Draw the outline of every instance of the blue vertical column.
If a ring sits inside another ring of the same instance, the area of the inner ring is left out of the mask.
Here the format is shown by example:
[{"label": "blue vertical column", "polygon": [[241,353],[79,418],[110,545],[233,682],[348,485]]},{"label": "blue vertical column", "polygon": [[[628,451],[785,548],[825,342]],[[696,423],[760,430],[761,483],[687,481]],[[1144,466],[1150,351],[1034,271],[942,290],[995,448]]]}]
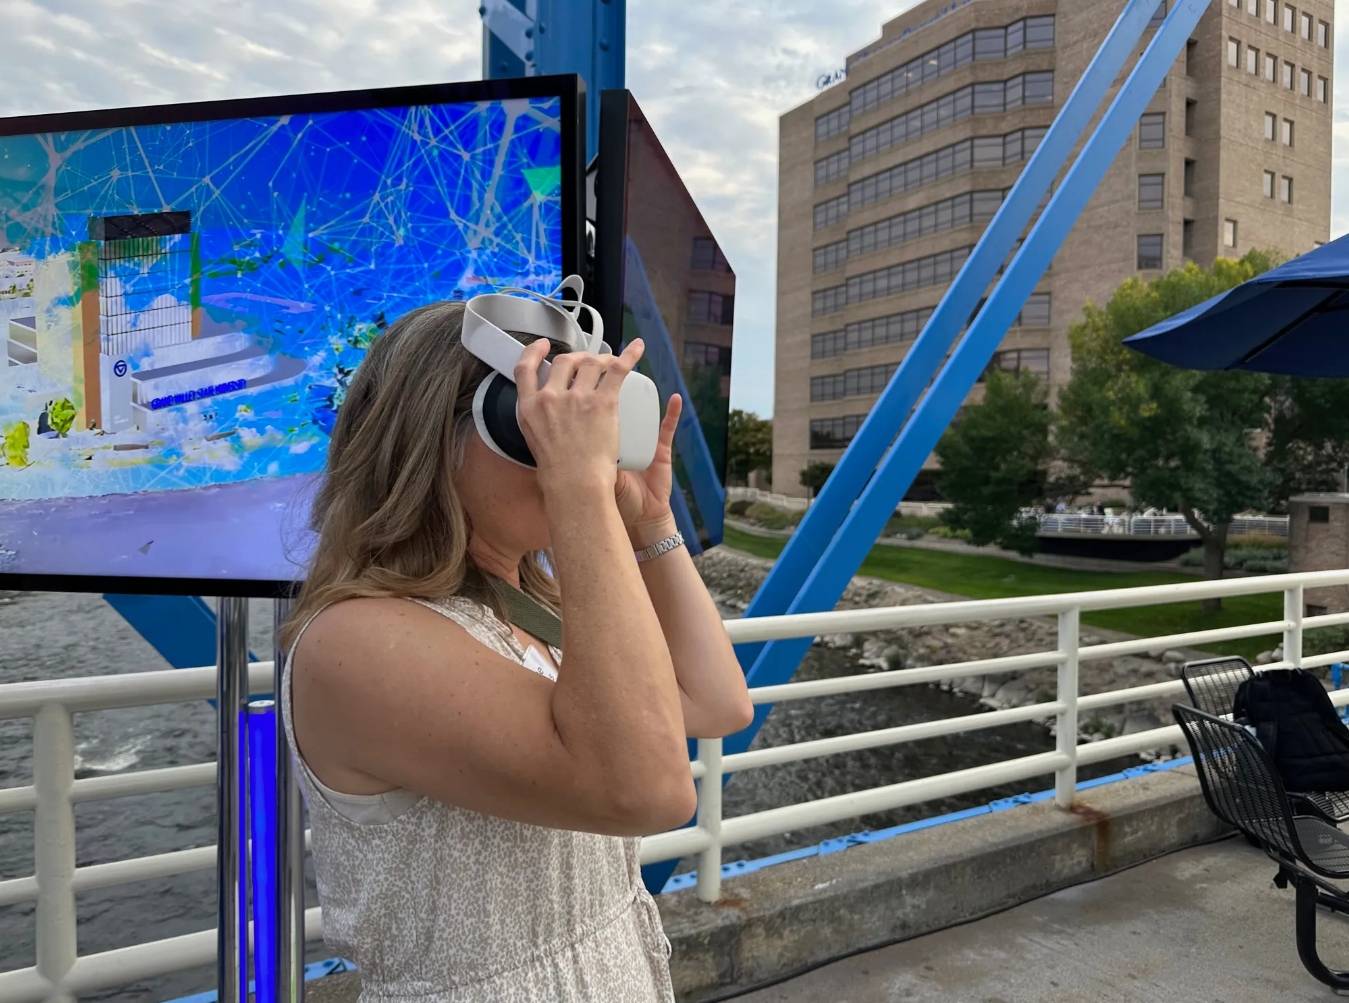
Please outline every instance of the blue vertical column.
[{"label": "blue vertical column", "polygon": [[479,11],[483,21],[483,76],[488,79],[573,73],[585,80],[587,95],[587,157],[592,159],[598,150],[599,98],[601,91],[625,86],[626,0],[482,0]]}]

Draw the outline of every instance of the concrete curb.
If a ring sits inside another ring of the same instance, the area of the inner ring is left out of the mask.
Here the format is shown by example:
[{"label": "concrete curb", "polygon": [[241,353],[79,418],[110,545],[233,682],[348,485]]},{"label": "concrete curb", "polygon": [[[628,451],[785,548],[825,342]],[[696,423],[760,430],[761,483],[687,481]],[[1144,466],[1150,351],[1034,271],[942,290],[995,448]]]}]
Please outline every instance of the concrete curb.
[{"label": "concrete curb", "polygon": [[1204,805],[1192,766],[1151,774],[1083,792],[1071,813],[1044,802],[962,821],[833,854],[768,869],[725,883],[723,900],[711,905],[700,902],[692,891],[657,898],[672,947],[671,974],[680,1003],[695,1003],[774,980],[848,954],[945,928],[1215,837],[1226,830]]},{"label": "concrete curb", "polygon": [[[1016,807],[820,857],[770,868],[725,882],[721,902],[702,904],[691,891],[656,897],[672,947],[671,974],[679,1003],[696,1003],[758,985],[849,954],[942,929],[1221,835],[1226,829],[1204,805],[1193,767],[1187,766],[1106,785],[1081,793],[1073,811],[1061,811],[1048,802]],[[345,974],[310,982],[305,996],[312,1003],[348,1003],[359,996],[359,975]]]}]

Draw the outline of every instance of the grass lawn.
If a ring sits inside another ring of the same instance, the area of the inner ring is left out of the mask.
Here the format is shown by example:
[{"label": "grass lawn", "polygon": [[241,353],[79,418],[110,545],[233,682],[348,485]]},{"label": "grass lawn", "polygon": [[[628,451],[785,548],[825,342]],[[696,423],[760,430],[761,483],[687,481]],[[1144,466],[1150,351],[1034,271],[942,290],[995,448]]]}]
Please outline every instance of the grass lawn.
[{"label": "grass lawn", "polygon": [[[973,599],[989,599],[1159,585],[1196,581],[1195,577],[1162,572],[1092,572],[1033,565],[997,557],[885,545],[874,547],[861,569],[862,574]],[[1283,619],[1282,593],[1225,598],[1221,612],[1204,615],[1198,601],[1084,614],[1083,623],[1140,636],[1158,636]],[[786,544],[784,539],[750,534],[729,525],[725,528],[725,543],[731,547],[764,558],[775,559]],[[1216,654],[1240,654],[1253,662],[1257,654],[1277,646],[1281,636],[1264,637],[1205,645]]]}]

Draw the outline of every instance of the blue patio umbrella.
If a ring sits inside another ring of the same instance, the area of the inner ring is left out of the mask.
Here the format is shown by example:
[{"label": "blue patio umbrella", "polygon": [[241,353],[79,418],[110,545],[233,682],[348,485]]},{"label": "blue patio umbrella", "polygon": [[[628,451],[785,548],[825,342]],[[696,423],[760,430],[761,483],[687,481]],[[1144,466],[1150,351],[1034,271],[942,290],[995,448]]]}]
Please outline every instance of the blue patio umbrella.
[{"label": "blue patio umbrella", "polygon": [[1170,318],[1123,341],[1129,347],[1173,366],[1200,370],[1242,370],[1305,377],[1349,377],[1349,237],[1342,237]]}]

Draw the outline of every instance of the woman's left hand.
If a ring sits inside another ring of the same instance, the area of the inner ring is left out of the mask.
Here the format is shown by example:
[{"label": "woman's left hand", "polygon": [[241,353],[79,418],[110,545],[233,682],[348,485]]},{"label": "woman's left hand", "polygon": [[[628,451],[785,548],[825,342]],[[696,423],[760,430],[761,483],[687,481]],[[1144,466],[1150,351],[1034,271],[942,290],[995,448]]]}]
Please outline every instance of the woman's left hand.
[{"label": "woman's left hand", "polygon": [[673,437],[682,409],[682,399],[677,393],[670,397],[660,428],[657,445],[651,465],[643,471],[619,470],[615,490],[617,506],[635,548],[640,549],[672,533],[674,521],[670,506],[673,477],[672,471]]}]

